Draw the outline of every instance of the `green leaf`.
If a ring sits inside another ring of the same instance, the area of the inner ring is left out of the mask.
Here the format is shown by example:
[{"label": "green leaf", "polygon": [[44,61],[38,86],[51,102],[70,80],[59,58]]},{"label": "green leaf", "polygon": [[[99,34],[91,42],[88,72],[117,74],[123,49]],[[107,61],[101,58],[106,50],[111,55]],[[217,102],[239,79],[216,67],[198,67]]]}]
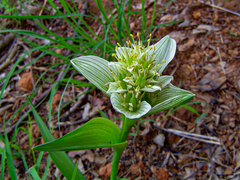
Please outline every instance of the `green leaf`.
[{"label": "green leaf", "polygon": [[[61,172],[67,179],[71,179],[74,172],[75,165],[65,152],[49,152],[50,155],[53,161],[57,167]],[[42,136],[45,142],[53,141],[55,139],[54,137],[49,130],[38,114],[36,110],[32,104],[28,97],[26,97],[31,109],[36,121]],[[82,175],[80,171],[78,170],[76,175],[76,179],[83,180],[87,179]]]},{"label": "green leaf", "polygon": [[111,102],[113,107],[118,111],[126,116],[127,118],[132,119],[138,119],[145,115],[151,108],[150,104],[145,101],[141,102],[141,105],[139,109],[135,111],[133,111],[133,112],[122,106],[122,105],[124,102],[124,98],[122,97],[117,93],[113,93],[111,96]]},{"label": "green leaf", "polygon": [[194,122],[194,124],[197,124],[199,120],[206,116],[208,113],[204,113],[202,114],[197,118],[196,119]]},{"label": "green leaf", "polygon": [[198,115],[200,114],[192,107],[187,105],[181,105],[181,107],[185,108],[194,113]]},{"label": "green leaf", "polygon": [[29,171],[30,173],[34,179],[35,180],[41,180],[41,179],[38,174],[35,168],[35,166],[31,166],[33,167],[29,168]]},{"label": "green leaf", "polygon": [[45,151],[60,151],[81,150],[99,148],[109,147],[113,147],[118,144],[118,140],[120,135],[120,130],[116,124],[109,120],[104,118],[94,118],[86,123],[82,126],[64,136],[56,140],[34,147],[34,150]]},{"label": "green leaf", "polygon": [[5,120],[4,122],[4,127],[5,143],[6,153],[7,165],[10,176],[11,179],[16,180],[17,180],[17,176],[13,160],[12,153],[11,151],[9,142],[7,134]]},{"label": "green leaf", "polygon": [[[158,42],[155,44],[151,46],[151,47],[155,46],[155,50],[154,52],[155,54],[153,58],[154,59],[156,60],[156,64],[161,64],[161,65],[157,70],[159,74],[161,74],[165,68],[173,58],[175,54],[176,50],[176,44],[175,40],[171,38],[167,35]],[[153,50],[149,51],[149,54],[152,54],[153,52]],[[162,62],[162,60],[164,60],[167,62]]]},{"label": "green leaf", "polygon": [[108,66],[108,61],[99,57],[91,55],[88,56],[84,56],[73,59],[71,62],[76,69],[77,70],[93,84],[106,94],[107,88],[105,85],[107,83],[112,82],[114,81],[113,76],[112,76]]},{"label": "green leaf", "polygon": [[154,100],[152,104],[152,109],[146,114],[149,115],[165,110],[178,106],[182,105],[183,104],[191,99],[195,96],[194,94],[190,92],[176,87],[171,84],[169,84],[169,85],[162,89],[159,93],[154,96]]}]

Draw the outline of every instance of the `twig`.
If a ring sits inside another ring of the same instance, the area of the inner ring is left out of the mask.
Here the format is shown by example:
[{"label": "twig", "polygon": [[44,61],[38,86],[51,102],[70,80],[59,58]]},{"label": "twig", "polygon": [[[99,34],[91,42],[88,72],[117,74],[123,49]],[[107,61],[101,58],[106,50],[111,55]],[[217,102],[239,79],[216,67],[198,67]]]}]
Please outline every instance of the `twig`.
[{"label": "twig", "polygon": [[199,0],[199,2],[200,2],[211,7],[222,10],[223,11],[227,11],[225,12],[231,13],[235,15],[240,16],[240,13],[235,12],[225,8],[214,5],[212,4],[202,2],[204,1]]},{"label": "twig", "polygon": [[171,114],[169,116],[178,121],[186,125],[187,125],[191,124],[187,122],[183,120],[182,120],[179,118]]},{"label": "twig", "polygon": [[70,122],[71,121],[63,122],[59,122],[55,124],[57,125],[53,127],[56,128],[60,126],[61,127],[65,126],[63,127],[67,126],[79,124],[86,122],[88,119],[89,121],[89,117],[87,118],[76,121]]},{"label": "twig", "polygon": [[240,97],[235,94],[232,92],[229,93],[234,96],[238,101],[240,101]]},{"label": "twig", "polygon": [[170,152],[167,152],[166,158],[165,159],[161,166],[162,167],[164,167],[168,162],[170,155],[171,155]]},{"label": "twig", "polygon": [[0,66],[0,71],[1,71],[5,68],[10,64],[12,59],[17,52],[19,47],[18,48],[18,44],[15,44],[13,50],[12,48],[11,52],[4,63]]},{"label": "twig", "polygon": [[221,64],[222,69],[224,73],[225,75],[226,73],[226,72],[223,65],[222,58],[220,52],[219,47],[217,47],[217,53],[219,57]]},{"label": "twig", "polygon": [[179,64],[177,60],[176,66],[173,71],[172,71],[170,75],[173,76],[178,68],[180,64],[180,62]]},{"label": "twig", "polygon": [[85,94],[81,96],[80,96],[77,101],[69,110],[70,111],[68,111],[60,118],[64,118],[68,116],[76,110],[78,106],[79,107],[81,105],[83,100],[86,96],[86,94]]},{"label": "twig", "polygon": [[14,34],[9,34],[6,36],[1,40],[0,41],[0,50],[4,48],[6,48],[4,47],[8,45],[14,40],[15,36]]},{"label": "twig", "polygon": [[217,164],[226,168],[232,171],[233,172],[235,172],[235,170],[228,166],[218,161],[214,158],[213,157],[212,161]]},{"label": "twig", "polygon": [[177,155],[177,153],[173,153],[174,156],[180,156],[189,157],[194,159],[198,159],[208,161],[208,160],[209,159],[205,158],[202,157],[189,154],[182,154],[178,153]]},{"label": "twig", "polygon": [[[46,92],[45,90],[44,93],[39,96],[37,100],[35,100],[36,104],[42,100],[47,94],[49,94],[52,89],[54,85],[53,83],[48,90],[47,88]],[[59,82],[62,78],[63,74],[64,76],[64,71],[61,71],[58,75],[58,79],[57,77],[56,82]],[[67,65],[68,64],[64,64],[62,68],[62,70],[66,69]]]},{"label": "twig", "polygon": [[153,126],[164,131],[175,134],[175,135],[182,136],[186,138],[187,138],[199,141],[212,144],[221,145],[220,139],[216,137],[211,137],[207,136],[194,133],[190,133],[186,132],[173,129],[167,129],[156,126]]},{"label": "twig", "polygon": [[39,16],[41,16],[46,5],[47,1],[48,0],[45,0],[41,10],[39,14]]},{"label": "twig", "polygon": [[[11,132],[19,123],[27,118],[29,112],[27,112],[22,116],[23,117],[19,120],[14,124],[12,124],[9,128],[8,126],[7,133],[7,134]],[[53,85],[51,87],[42,94],[41,93],[41,97],[40,95],[39,98],[33,102],[34,107],[35,106],[48,94],[49,94],[52,89]],[[59,73],[56,82],[59,82],[64,74],[64,71],[63,71]],[[68,64],[64,64],[62,68],[63,70],[66,69],[67,65]],[[0,131],[0,133],[4,132],[5,131]]]},{"label": "twig", "polygon": [[7,109],[11,108],[13,105],[14,104],[10,104],[5,106],[1,108],[0,109],[0,116],[3,116]]}]

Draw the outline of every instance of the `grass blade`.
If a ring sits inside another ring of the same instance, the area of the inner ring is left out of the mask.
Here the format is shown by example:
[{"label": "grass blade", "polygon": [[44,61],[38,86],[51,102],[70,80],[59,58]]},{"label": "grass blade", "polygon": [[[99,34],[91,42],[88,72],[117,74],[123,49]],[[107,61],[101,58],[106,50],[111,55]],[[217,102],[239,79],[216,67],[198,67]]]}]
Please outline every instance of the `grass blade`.
[{"label": "grass blade", "polygon": [[4,122],[5,138],[6,155],[7,160],[7,164],[9,173],[12,180],[17,180],[17,175],[16,173],[14,164],[11,151],[8,138],[7,134],[5,120]]},{"label": "grass blade", "polygon": [[[74,172],[75,165],[68,156],[65,152],[49,152],[50,155],[53,161],[58,168],[67,179],[71,179]],[[55,140],[54,136],[51,133],[47,127],[38,114],[36,110],[32,104],[28,97],[26,97],[29,104],[32,112],[38,125],[40,131],[44,140],[44,142],[47,142]],[[85,180],[86,178],[82,175],[80,171],[78,170],[76,175],[76,179],[79,180]]]},{"label": "grass blade", "polygon": [[38,174],[35,168],[35,166],[34,166],[30,168],[29,171],[32,176],[34,179],[35,180],[41,180],[41,179]]}]

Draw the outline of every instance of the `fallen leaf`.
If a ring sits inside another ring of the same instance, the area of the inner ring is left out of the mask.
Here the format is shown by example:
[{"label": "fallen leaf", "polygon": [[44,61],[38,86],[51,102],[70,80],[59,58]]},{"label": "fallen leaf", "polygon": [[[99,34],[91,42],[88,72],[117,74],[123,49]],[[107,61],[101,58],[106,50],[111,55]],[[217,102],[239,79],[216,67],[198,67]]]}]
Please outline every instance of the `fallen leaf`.
[{"label": "fallen leaf", "polygon": [[94,158],[94,162],[98,164],[105,164],[107,160],[104,156],[98,156]]},{"label": "fallen leaf", "polygon": [[212,81],[211,82],[210,84],[214,91],[215,90],[217,89],[228,79],[224,76],[217,78]]},{"label": "fallen leaf", "polygon": [[81,156],[87,152],[84,150],[80,150],[78,151],[70,151],[69,150],[68,155],[70,158],[74,158],[76,156]]},{"label": "fallen leaf", "polygon": [[[100,168],[98,174],[102,176],[109,177],[110,177],[111,171],[111,169],[112,163],[110,163]],[[121,167],[121,164],[119,163],[118,171]]]},{"label": "fallen leaf", "polygon": [[89,113],[90,109],[91,108],[90,103],[86,103],[84,107],[84,109],[82,115],[82,119],[87,119],[89,117]]},{"label": "fallen leaf", "polygon": [[214,31],[218,31],[220,29],[216,27],[211,25],[206,25],[202,24],[198,26],[197,29],[200,30]]},{"label": "fallen leaf", "polygon": [[165,136],[162,134],[158,134],[158,135],[154,137],[153,141],[157,144],[162,147],[164,146]]},{"label": "fallen leaf", "polygon": [[139,162],[131,165],[130,168],[130,172],[134,175],[138,176],[142,174],[141,173],[144,167],[143,161],[141,159]]},{"label": "fallen leaf", "polygon": [[[29,90],[29,91],[33,89],[32,74],[31,72],[29,72],[22,74],[22,75],[18,82],[18,86],[20,91],[24,91],[25,92]],[[33,76],[34,81],[36,82],[38,78],[35,76]]]},{"label": "fallen leaf", "polygon": [[178,46],[178,50],[181,51],[185,51],[190,48],[197,43],[195,41],[194,39],[189,39],[185,44],[181,45]]},{"label": "fallen leaf", "polygon": [[173,32],[169,33],[169,36],[175,40],[176,42],[177,43],[185,39],[186,39],[185,32],[177,31],[171,31]]},{"label": "fallen leaf", "polygon": [[169,174],[165,169],[161,168],[157,169],[155,169],[154,174],[155,177],[159,180],[168,180],[169,178]]},{"label": "fallen leaf", "polygon": [[82,160],[86,160],[86,159],[90,161],[90,162],[94,162],[94,155],[92,151],[90,150],[86,150],[86,154],[82,155],[81,158]]},{"label": "fallen leaf", "polygon": [[161,17],[160,21],[171,21],[173,17],[173,15],[172,14],[168,14],[166,15],[162,17]]}]

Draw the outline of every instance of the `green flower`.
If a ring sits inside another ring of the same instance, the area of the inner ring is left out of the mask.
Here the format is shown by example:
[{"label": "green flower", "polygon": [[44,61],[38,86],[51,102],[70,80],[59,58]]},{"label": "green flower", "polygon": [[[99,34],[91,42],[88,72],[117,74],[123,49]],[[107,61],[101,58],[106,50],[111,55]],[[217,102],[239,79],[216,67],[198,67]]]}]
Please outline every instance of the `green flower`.
[{"label": "green flower", "polygon": [[176,49],[176,42],[168,36],[166,36],[155,44],[150,46],[150,39],[148,39],[146,47],[145,47],[140,40],[131,42],[129,40],[126,47],[122,47],[118,44],[116,48],[116,53],[111,55],[116,58],[117,62],[109,62],[99,57],[90,55],[91,56],[84,56],[76,58],[71,61],[75,68],[91,82],[105,93],[111,97],[111,103],[115,109],[130,119],[136,119],[183,104],[194,96],[192,93],[173,86],[170,82],[173,78],[172,76],[163,76],[162,73],[165,68],[174,57]]}]

